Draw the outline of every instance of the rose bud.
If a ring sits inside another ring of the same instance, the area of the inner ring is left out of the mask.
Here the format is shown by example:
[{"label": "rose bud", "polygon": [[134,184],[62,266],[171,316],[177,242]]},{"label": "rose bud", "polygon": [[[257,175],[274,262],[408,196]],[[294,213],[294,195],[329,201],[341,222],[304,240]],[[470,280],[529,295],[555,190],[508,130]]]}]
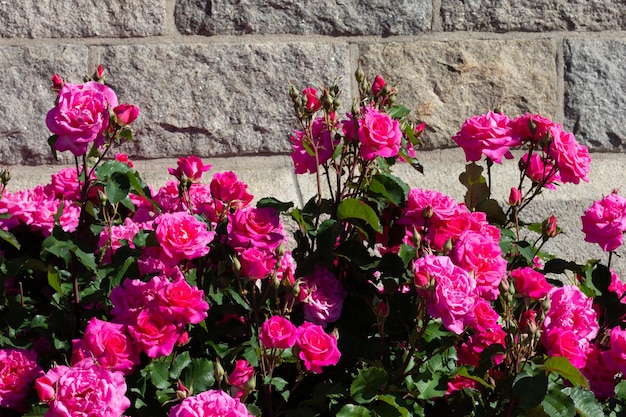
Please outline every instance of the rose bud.
[{"label": "rose bud", "polygon": [[139,112],[139,107],[126,103],[122,103],[113,109],[116,116],[117,120],[120,125],[129,125],[137,119]]}]

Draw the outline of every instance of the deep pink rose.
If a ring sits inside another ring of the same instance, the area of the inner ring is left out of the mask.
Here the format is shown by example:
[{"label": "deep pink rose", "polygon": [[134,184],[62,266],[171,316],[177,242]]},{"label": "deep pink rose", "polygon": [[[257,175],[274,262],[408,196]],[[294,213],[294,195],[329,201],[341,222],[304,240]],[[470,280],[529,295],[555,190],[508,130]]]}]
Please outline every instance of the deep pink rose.
[{"label": "deep pink rose", "polygon": [[182,277],[169,283],[159,292],[159,296],[174,320],[182,324],[198,324],[207,317],[207,312],[209,308],[208,304],[205,300],[203,291],[194,286],[193,287]]},{"label": "deep pink rose", "polygon": [[316,89],[312,87],[308,87],[303,89],[302,93],[305,98],[306,96],[306,102],[305,107],[309,113],[313,113],[321,108],[321,104],[318,98],[318,93]]},{"label": "deep pink rose", "polygon": [[264,322],[259,332],[259,338],[264,346],[269,349],[275,348],[282,349],[286,349],[292,347],[296,341],[296,327],[291,321],[284,317],[280,316],[273,316]]},{"label": "deep pink rose", "polygon": [[622,373],[626,372],[626,330],[622,329],[618,326],[615,327],[610,330],[610,349],[607,354],[608,355],[607,360],[612,366]]},{"label": "deep pink rose", "polygon": [[303,278],[300,295],[303,302],[303,308],[305,320],[326,327],[327,323],[332,323],[340,318],[343,307],[343,302],[348,294],[343,285],[335,276],[335,275],[323,267],[318,267],[311,276]]},{"label": "deep pink rose", "polygon": [[229,216],[228,233],[228,242],[231,246],[240,251],[246,248],[253,247],[260,249],[271,251],[277,248],[284,238],[284,231],[278,213],[272,208],[252,208],[248,207],[237,211]]},{"label": "deep pink rose", "polygon": [[77,156],[86,155],[89,146],[93,143],[97,147],[103,146],[105,138],[104,133],[109,125],[109,108],[117,107],[118,103],[116,95],[110,88],[98,82],[91,81],[78,85],[70,83],[65,83],[58,93],[57,105],[47,113],[46,124],[49,130],[58,137],[54,145],[57,151],[70,151]]},{"label": "deep pink rose", "polygon": [[138,344],[138,348],[145,352],[151,358],[156,358],[171,354],[177,341],[183,331],[168,317],[165,309],[159,309],[153,308],[141,310],[137,316],[136,323],[128,326],[129,333]]},{"label": "deep pink rose", "polygon": [[473,317],[470,324],[471,328],[479,332],[483,332],[495,328],[500,317],[500,316],[490,303],[484,299],[478,298],[474,307],[473,313]]},{"label": "deep pink rose", "polygon": [[582,180],[587,182],[590,169],[591,159],[587,147],[578,143],[573,134],[566,132],[559,128],[552,128],[551,131],[553,139],[547,151],[550,156],[555,160],[560,173],[560,176],[563,183],[572,183],[577,184]]},{"label": "deep pink rose", "polygon": [[210,190],[212,196],[216,202],[221,202],[225,207],[239,209],[247,206],[253,200],[253,195],[249,194],[247,190],[248,185],[239,180],[234,172],[230,171],[220,173],[215,173],[210,184]]},{"label": "deep pink rose", "polygon": [[551,128],[561,128],[561,126],[553,121],[538,114],[533,115],[529,113],[525,115],[518,117],[511,122],[511,126],[513,131],[513,135],[519,138],[522,142],[530,142],[534,146],[538,145],[540,146],[547,141],[548,141],[551,136]]},{"label": "deep pink rose", "polygon": [[623,234],[626,230],[626,199],[615,192],[614,192],[601,199],[596,201],[586,210],[581,218],[582,222],[582,230],[585,235],[585,241],[599,244],[602,249],[607,252],[613,251],[622,245],[623,241]]},{"label": "deep pink rose", "polygon": [[167,417],[254,417],[247,410],[246,406],[238,399],[232,397],[223,391],[219,390],[209,390],[194,396],[190,396],[186,398],[180,403],[171,408]]},{"label": "deep pink rose", "polygon": [[568,358],[573,366],[579,369],[584,368],[586,363],[586,347],[581,346],[579,342],[578,337],[572,330],[557,328],[551,328],[545,335],[542,335],[542,342],[545,347],[549,356],[558,356]]},{"label": "deep pink rose", "polygon": [[606,355],[610,353],[597,344],[591,344],[586,353],[587,360],[585,367],[581,370],[584,376],[588,379],[591,391],[595,394],[598,399],[603,400],[614,397],[615,395],[616,376],[619,371],[609,359],[607,362]]},{"label": "deep pink rose", "polygon": [[552,190],[556,189],[555,182],[560,182],[561,180],[559,172],[554,163],[550,158],[534,153],[529,157],[528,152],[521,157],[519,165],[524,174],[534,182],[541,185],[541,186]]},{"label": "deep pink rose", "polygon": [[215,236],[215,232],[208,230],[206,224],[198,220],[192,215],[186,212],[177,212],[175,213],[164,213],[155,219],[156,226],[156,237],[162,251],[161,260],[167,264],[175,264],[183,260],[188,260],[204,256],[209,252],[209,245]]},{"label": "deep pink rose", "polygon": [[37,355],[32,351],[23,349],[11,348],[2,348],[0,351],[0,407],[4,407],[13,409],[19,412],[25,412],[28,406],[26,399],[31,389],[32,384],[35,379],[43,375],[42,369],[37,363]]},{"label": "deep pink rose", "polygon": [[273,253],[266,251],[257,249],[255,246],[242,250],[240,257],[241,269],[242,276],[251,279],[262,279],[272,272],[276,264],[276,260]]},{"label": "deep pink rose", "polygon": [[177,162],[177,168],[168,168],[169,173],[175,177],[180,181],[188,180],[192,182],[199,182],[204,172],[206,172],[211,169],[211,165],[203,163],[202,159],[196,156],[190,156],[186,157],[181,157]]},{"label": "deep pink rose", "polygon": [[336,365],[341,355],[337,347],[337,340],[334,336],[327,334],[321,326],[308,322],[304,322],[297,330],[296,342],[298,347],[300,360],[302,359],[307,370],[318,374],[322,373],[322,366]]},{"label": "deep pink rose", "polygon": [[73,341],[72,363],[76,363],[85,358],[92,358],[101,367],[115,371],[120,371],[125,374],[130,374],[134,366],[139,363],[139,353],[134,347],[133,342],[128,333],[125,325],[103,321],[94,317],[89,321],[82,339],[77,339]]},{"label": "deep pink rose", "polygon": [[511,278],[513,278],[516,289],[522,295],[537,300],[544,299],[552,288],[552,287],[547,281],[543,274],[529,267],[522,268],[518,268],[510,272]]},{"label": "deep pink rose", "polygon": [[120,372],[110,371],[98,366],[90,359],[86,359],[70,367],[59,366],[50,370],[46,375],[38,379],[35,384],[41,400],[48,402],[49,409],[46,413],[45,417],[66,417],[71,416],[98,417],[120,417],[130,405],[129,399],[125,396],[127,387],[124,377]]},{"label": "deep pink rose", "polygon": [[124,103],[119,105],[113,109],[117,119],[117,122],[121,125],[129,125],[134,122],[137,118],[139,114],[139,107],[130,104]]},{"label": "deep pink rose", "polygon": [[393,119],[387,114],[381,112],[375,108],[367,108],[363,117],[359,122],[358,137],[361,144],[360,148],[360,152],[363,158],[367,160],[375,159],[377,156],[386,157],[392,157],[398,154],[402,136],[399,122]]},{"label": "deep pink rose", "polygon": [[376,75],[371,87],[371,94],[376,95],[385,87],[386,83],[383,77],[379,75]]},{"label": "deep pink rose", "polygon": [[254,378],[254,369],[247,360],[236,360],[234,369],[228,376],[228,381],[232,387],[231,393],[234,397],[241,398],[245,395],[249,394],[246,389],[246,385],[250,379]]},{"label": "deep pink rose", "polygon": [[513,158],[509,148],[521,145],[520,137],[514,137],[509,118],[506,115],[492,112],[491,111],[486,114],[475,116],[465,121],[460,131],[452,139],[464,150],[467,161],[479,161],[483,155],[497,163],[501,163],[503,157],[509,159]]},{"label": "deep pink rose", "polygon": [[414,269],[416,276],[423,276],[420,280],[434,284],[434,288],[426,293],[428,304],[427,310],[430,315],[436,318],[441,318],[444,326],[453,333],[461,334],[467,325],[471,325],[473,318],[473,310],[476,303],[477,294],[476,289],[476,281],[464,270],[453,263],[449,257],[428,254],[414,261]]},{"label": "deep pink rose", "polygon": [[290,138],[293,150],[291,154],[296,174],[313,173],[317,172],[318,166],[327,162],[331,157],[338,142],[326,125],[325,119],[320,117],[313,122],[311,128],[311,137],[307,136],[303,131],[294,131],[294,133]]},{"label": "deep pink rose", "polygon": [[[480,360],[480,353],[485,349],[494,344],[499,344],[506,348],[506,333],[499,325],[495,325],[493,328],[477,333],[471,335],[466,342],[462,343],[457,349],[458,360],[460,364],[472,365],[478,368]],[[496,365],[501,363],[504,358],[504,354],[498,354],[494,356],[493,360]]]}]

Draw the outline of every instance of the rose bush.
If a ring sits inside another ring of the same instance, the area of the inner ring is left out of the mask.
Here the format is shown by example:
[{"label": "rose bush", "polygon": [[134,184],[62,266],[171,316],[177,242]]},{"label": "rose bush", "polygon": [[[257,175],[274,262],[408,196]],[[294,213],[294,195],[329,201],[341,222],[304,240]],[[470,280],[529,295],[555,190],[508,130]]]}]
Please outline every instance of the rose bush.
[{"label": "rose bush", "polygon": [[[542,249],[547,240],[562,238],[554,214],[537,224],[524,222],[526,208],[541,192],[553,192],[560,183],[588,181],[590,153],[557,123],[534,113],[511,117],[495,111],[468,119],[453,140],[465,150],[467,166],[459,178],[468,191],[462,203],[436,190],[409,187],[394,171],[395,163],[407,163],[422,172],[417,156],[425,126],[409,119],[409,109],[396,104],[397,90],[378,74],[371,83],[360,67],[355,74],[359,93],[347,114],[340,110],[342,93],[336,82],[322,88],[290,86],[289,93],[298,124],[290,139],[295,173],[315,176],[317,191],[302,207],[270,197],[256,199],[234,172],[211,173],[211,166],[195,156],[183,157],[169,171],[173,178],[156,190],[143,181],[126,154],[110,155],[116,146],[133,139],[130,126],[140,113],[134,105],[118,102],[115,93],[103,84],[104,69],[100,66],[88,82],[75,85],[53,75],[54,106],[47,118],[52,153],[68,151],[75,156],[75,167],[60,169],[47,184],[11,193],[6,191],[7,171],[0,172],[0,414],[10,416],[352,416],[617,416],[625,413],[626,286],[610,267],[613,251],[622,245],[626,222],[626,200],[615,191],[594,203],[580,218],[586,239],[608,252],[608,260],[590,260],[583,265],[556,258]],[[513,159],[513,147],[525,150],[517,162],[519,178],[505,204],[491,198],[491,165]]]}]

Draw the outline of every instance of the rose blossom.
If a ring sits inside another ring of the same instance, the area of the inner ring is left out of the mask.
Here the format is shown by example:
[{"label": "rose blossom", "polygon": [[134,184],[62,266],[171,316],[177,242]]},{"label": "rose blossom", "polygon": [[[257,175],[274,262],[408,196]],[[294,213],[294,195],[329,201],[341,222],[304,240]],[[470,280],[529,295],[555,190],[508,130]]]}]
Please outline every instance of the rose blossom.
[{"label": "rose blossom", "polygon": [[302,131],[294,131],[294,133],[290,138],[293,150],[291,154],[296,174],[303,174],[307,172],[313,175],[317,170],[318,165],[322,165],[330,159],[336,146],[340,143],[336,140],[326,124],[324,118],[320,117],[315,120],[311,126],[311,137],[308,137],[306,133]]},{"label": "rose blossom", "polygon": [[177,168],[168,168],[168,172],[179,180],[179,181],[188,180],[192,182],[199,182],[204,172],[206,172],[210,170],[212,166],[208,164],[204,164],[201,158],[194,156],[180,157],[177,162]]},{"label": "rose blossom", "polygon": [[511,121],[511,126],[515,136],[519,137],[522,142],[526,142],[530,141],[533,145],[539,145],[548,140],[551,135],[551,128],[561,128],[561,125],[554,122],[553,121],[538,114],[533,115],[527,112],[526,114],[518,117]]},{"label": "rose blossom", "polygon": [[434,288],[426,294],[428,301],[427,311],[431,316],[442,319],[442,323],[447,329],[456,334],[461,334],[464,330],[465,326],[471,324],[473,317],[472,313],[476,302],[476,281],[464,270],[453,263],[449,257],[428,254],[414,261],[414,269],[416,278],[420,282],[434,283]]},{"label": "rose blossom", "polygon": [[125,395],[127,386],[122,373],[108,370],[94,364],[91,359],[86,359],[70,367],[58,366],[52,369],[44,376],[37,379],[35,383],[35,387],[42,401],[48,402],[49,409],[44,417],[62,417],[71,416],[98,417],[120,417],[130,405],[130,401]]},{"label": "rose blossom", "polygon": [[335,337],[324,332],[321,326],[308,322],[304,322],[301,326],[297,328],[296,341],[299,351],[299,357],[302,359],[307,370],[318,374],[322,373],[322,367],[337,364],[341,355],[337,347],[337,341]]},{"label": "rose blossom", "polygon": [[237,250],[241,251],[246,248],[253,247],[265,250],[275,250],[284,238],[284,231],[278,213],[272,208],[252,208],[248,207],[237,211],[233,214],[229,214],[228,235],[228,243]]},{"label": "rose blossom", "polygon": [[525,175],[533,181],[545,188],[554,190],[557,188],[553,183],[561,181],[560,175],[553,162],[548,157],[533,153],[529,156],[528,152],[521,157],[519,165],[520,169],[525,172]]},{"label": "rose blossom", "polygon": [[241,268],[241,273],[243,277],[254,279],[262,279],[272,272],[276,264],[276,260],[274,256],[271,252],[260,250],[254,247],[250,247],[242,251],[240,256]]},{"label": "rose blossom", "polygon": [[109,125],[109,109],[118,106],[118,100],[113,90],[101,83],[92,81],[77,85],[70,83],[65,83],[60,90],[57,97],[57,105],[47,113],[46,124],[49,130],[58,137],[54,144],[55,151],[71,151],[75,156],[86,155],[89,144],[93,143],[97,147],[103,146],[105,138],[104,133]]},{"label": "rose blossom", "polygon": [[220,173],[215,173],[210,184],[210,191],[212,196],[216,202],[220,202],[227,207],[230,208],[240,209],[247,206],[252,200],[253,196],[247,192],[247,184],[239,180],[234,172],[230,171]]},{"label": "rose blossom", "polygon": [[469,326],[473,329],[479,332],[483,332],[495,328],[500,317],[500,316],[497,312],[487,300],[480,298],[478,298],[474,307],[472,320]]},{"label": "rose blossom", "polygon": [[363,117],[359,124],[358,137],[361,144],[360,148],[360,152],[363,158],[367,160],[372,160],[378,156],[385,157],[392,157],[398,154],[402,136],[399,122],[393,119],[387,114],[381,112],[375,108],[367,108]]},{"label": "rose blossom", "polygon": [[186,259],[192,259],[204,256],[209,252],[209,244],[213,239],[215,232],[208,230],[206,224],[198,220],[191,214],[184,212],[177,212],[175,213],[164,213],[155,219],[156,226],[156,237],[162,251],[161,259],[168,264],[174,264]]},{"label": "rose blossom", "polygon": [[557,356],[564,357],[570,360],[571,364],[578,369],[584,368],[586,361],[586,347],[579,343],[578,337],[573,330],[563,329],[554,327],[542,335],[542,343],[546,347],[548,356]]},{"label": "rose blossom", "polygon": [[29,350],[13,348],[2,348],[0,351],[0,407],[10,408],[20,412],[25,412],[28,406],[26,402],[26,399],[31,389],[32,383],[35,379],[44,374],[41,368],[37,363],[37,356],[35,352]]},{"label": "rose blossom", "polygon": [[585,367],[581,370],[584,376],[588,379],[590,387],[589,388],[596,396],[600,400],[611,398],[615,396],[615,380],[618,370],[611,361],[607,359],[606,355],[608,352],[602,349],[600,345],[596,344],[591,344],[586,353],[587,360]]},{"label": "rose blossom", "polygon": [[94,317],[89,321],[82,339],[77,339],[73,341],[72,363],[76,363],[85,358],[92,358],[100,366],[115,371],[120,371],[125,374],[130,374],[135,364],[139,364],[139,353],[135,350],[134,345],[128,334],[125,325],[103,321]]},{"label": "rose blossom", "polygon": [[303,89],[302,93],[305,98],[306,96],[306,100],[305,107],[309,113],[313,113],[321,108],[321,104],[318,98],[318,93],[316,89],[312,87],[308,87]]},{"label": "rose blossom", "polygon": [[623,234],[626,229],[626,199],[615,191],[603,198],[594,202],[584,213],[581,217],[582,223],[582,230],[585,235],[585,241],[599,244],[602,249],[606,252],[613,251],[623,244]]},{"label": "rose blossom", "polygon": [[479,161],[483,155],[497,163],[501,163],[503,157],[509,159],[513,158],[509,148],[521,145],[519,137],[513,136],[513,131],[511,127],[509,118],[505,115],[489,111],[487,114],[476,116],[466,120],[461,129],[452,139],[464,150],[467,162],[474,161]]},{"label": "rose blossom", "polygon": [[296,341],[296,327],[291,321],[284,317],[280,316],[273,316],[264,322],[259,332],[259,339],[266,348],[270,349],[274,348],[285,349],[292,347]]},{"label": "rose blossom", "polygon": [[128,330],[133,339],[137,342],[139,348],[146,353],[149,358],[156,358],[171,354],[178,339],[183,331],[172,320],[167,317],[167,312],[165,309],[153,308],[148,308],[140,311],[136,319],[136,323],[128,326]]},{"label": "rose blossom", "polygon": [[[467,341],[460,345],[457,349],[458,360],[460,364],[472,365],[478,368],[480,360],[480,355],[482,351],[492,345],[497,344],[505,347],[506,333],[500,325],[495,325],[493,328],[473,334],[469,337]],[[500,364],[504,358],[504,354],[499,353],[493,357],[494,364]]]},{"label": "rose blossom", "polygon": [[610,350],[606,354],[606,362],[624,374],[626,371],[626,330],[621,329],[618,325],[610,330]]},{"label": "rose blossom", "polygon": [[524,296],[537,300],[543,299],[548,294],[552,287],[547,281],[543,274],[529,267],[525,267],[523,268],[518,268],[510,272],[511,278],[513,278],[515,286],[518,292]]},{"label": "rose blossom", "polygon": [[128,125],[134,122],[137,118],[139,114],[139,107],[126,103],[122,103],[113,109],[116,116],[117,120],[120,125]]},{"label": "rose blossom", "polygon": [[207,317],[207,312],[209,308],[208,304],[204,299],[204,292],[196,287],[190,285],[182,276],[167,284],[158,294],[164,305],[171,315],[173,319],[181,323],[198,324]]},{"label": "rose blossom", "polygon": [[237,398],[232,397],[223,391],[219,390],[208,390],[197,395],[187,397],[180,403],[171,408],[167,417],[254,417],[247,410],[246,406]]},{"label": "rose blossom", "polygon": [[300,296],[303,302],[303,308],[305,320],[326,327],[327,323],[334,322],[340,318],[343,307],[343,302],[348,294],[339,280],[329,271],[326,268],[319,266],[312,275],[304,278],[301,287]]},{"label": "rose blossom", "polygon": [[236,360],[234,370],[228,376],[228,382],[232,385],[232,390],[231,395],[240,398],[247,394],[246,391],[246,385],[250,379],[254,378],[254,369],[247,360]]},{"label": "rose blossom", "polygon": [[563,183],[572,183],[577,184],[582,180],[588,182],[588,174],[590,170],[590,164],[591,160],[587,147],[579,144],[571,133],[566,132],[559,128],[552,128],[551,131],[553,139],[546,152],[555,160],[560,173],[560,176]]}]

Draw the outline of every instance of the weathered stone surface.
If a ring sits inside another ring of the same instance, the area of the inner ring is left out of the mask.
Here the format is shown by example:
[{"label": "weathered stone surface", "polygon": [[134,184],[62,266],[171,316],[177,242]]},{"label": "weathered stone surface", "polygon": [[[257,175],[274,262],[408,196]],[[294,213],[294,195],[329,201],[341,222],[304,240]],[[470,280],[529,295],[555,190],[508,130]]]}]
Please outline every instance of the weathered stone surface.
[{"label": "weathered stone surface", "polygon": [[428,0],[400,0],[393,2],[382,0],[371,0],[366,2],[355,0],[310,1],[286,0],[271,2],[260,0],[177,0],[175,10],[175,20],[178,30],[184,34],[214,35],[219,34],[317,34],[341,36],[360,35],[408,35],[430,30],[432,17],[432,2]]},{"label": "weathered stone surface", "polygon": [[626,78],[625,74],[626,62],[626,40],[596,40],[570,39],[565,42],[564,52],[566,68],[565,75],[565,105],[566,127],[572,131],[578,139],[593,150],[609,150],[613,151],[626,149]]},{"label": "weathered stone surface", "polygon": [[4,1],[0,3],[0,36],[5,38],[12,37],[35,38],[122,37],[138,37],[160,35],[165,34],[166,6],[166,0],[159,0],[146,2],[139,0],[113,0],[109,1],[89,0],[58,0],[50,1],[28,0]]},{"label": "weathered stone surface", "polygon": [[557,47],[549,40],[468,40],[467,41],[384,43],[363,45],[360,49],[360,56],[367,74],[381,73],[391,83],[398,86],[398,102],[411,108],[413,117],[426,122],[428,126],[424,139],[426,147],[439,147],[454,146],[451,136],[457,133],[465,120],[474,115],[484,113],[498,106],[511,117],[523,114],[527,111],[553,117],[557,114],[556,71],[555,56]]},{"label": "weathered stone surface", "polygon": [[202,156],[288,152],[290,147],[288,138],[296,124],[288,91],[289,82],[294,81],[300,89],[310,85],[316,86],[332,82],[334,77],[342,77],[346,84],[350,78],[349,69],[350,57],[348,45],[301,43],[277,43],[258,45],[232,44],[217,45],[211,44],[114,46],[102,48],[101,61],[109,71],[108,84],[118,92],[119,100],[137,104],[142,110],[135,126],[136,144],[125,149],[132,154],[147,158],[168,157],[192,154]]},{"label": "weathered stone surface", "polygon": [[500,32],[523,31],[531,32],[568,30],[579,31],[620,30],[626,29],[626,3],[622,0],[462,0],[441,0],[441,14],[443,29],[447,31],[459,31],[457,30]]},{"label": "weathered stone surface", "polygon": [[16,47],[0,47],[0,81],[4,99],[0,101],[0,164],[39,164],[52,159],[50,149],[47,140],[50,134],[45,124],[46,113],[54,106],[55,95],[51,88],[52,84],[50,78],[56,72],[71,80],[80,81],[86,72],[87,66],[88,48],[83,46]]}]

